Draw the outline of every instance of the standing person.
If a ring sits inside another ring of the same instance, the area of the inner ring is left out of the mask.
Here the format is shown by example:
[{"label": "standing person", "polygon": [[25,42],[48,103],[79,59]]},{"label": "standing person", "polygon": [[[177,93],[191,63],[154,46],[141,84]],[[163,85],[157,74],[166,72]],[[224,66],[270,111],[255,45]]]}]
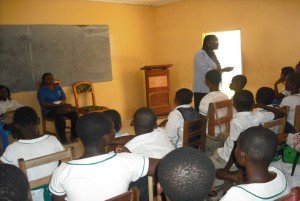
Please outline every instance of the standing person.
[{"label": "standing person", "polygon": [[228,72],[233,70],[233,67],[226,67],[222,69],[220,64],[214,52],[214,50],[218,49],[219,44],[218,39],[215,35],[206,35],[203,42],[202,50],[197,53],[194,57],[194,81],[193,85],[194,93],[194,103],[195,107],[194,107],[198,112],[199,108],[199,106],[201,99],[210,91],[205,83],[205,77],[206,73],[210,70],[216,69],[220,71],[221,72]]},{"label": "standing person", "polygon": [[66,122],[65,117],[68,117],[71,121],[71,137],[70,141],[72,142],[76,141],[77,135],[75,128],[76,123],[78,116],[76,112],[72,110],[72,105],[65,103],[66,99],[65,93],[60,86],[54,86],[54,76],[50,73],[45,73],[42,77],[42,85],[38,92],[37,96],[39,102],[42,107],[42,115],[48,117],[55,119],[55,125],[56,131],[60,138],[61,143],[66,144],[67,142],[65,129],[66,127]]}]

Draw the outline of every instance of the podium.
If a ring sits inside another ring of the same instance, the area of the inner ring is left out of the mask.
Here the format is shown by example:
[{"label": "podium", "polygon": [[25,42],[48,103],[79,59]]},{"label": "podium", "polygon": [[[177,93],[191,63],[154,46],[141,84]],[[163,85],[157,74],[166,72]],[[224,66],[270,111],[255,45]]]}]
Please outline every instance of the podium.
[{"label": "podium", "polygon": [[145,66],[140,69],[145,71],[146,93],[147,107],[149,107],[153,109],[155,113],[159,116],[162,115],[166,115],[171,111],[170,98],[170,94],[169,73],[169,69],[167,69],[173,65],[171,64],[167,64],[165,65],[155,65]]}]

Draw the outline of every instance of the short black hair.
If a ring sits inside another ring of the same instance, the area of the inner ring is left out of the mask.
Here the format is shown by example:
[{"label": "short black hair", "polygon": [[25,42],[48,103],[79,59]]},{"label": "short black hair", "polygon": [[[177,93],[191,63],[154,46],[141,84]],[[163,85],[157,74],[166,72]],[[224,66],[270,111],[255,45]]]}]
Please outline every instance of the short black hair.
[{"label": "short black hair", "polygon": [[234,96],[233,97],[234,106],[235,106],[238,112],[247,111],[251,111],[253,107],[254,103],[254,97],[251,91],[247,90],[243,90],[236,92]]},{"label": "short black hair", "polygon": [[207,72],[205,77],[206,79],[207,80],[212,84],[216,86],[220,86],[218,85],[220,84],[222,80],[222,76],[220,72],[219,71],[214,69],[215,70],[211,70]]},{"label": "short black hair", "polygon": [[11,98],[11,94],[10,90],[7,86],[1,85],[0,84],[0,89],[5,88],[7,90],[8,96],[9,101]]},{"label": "short black hair", "polygon": [[106,109],[103,113],[107,115],[110,118],[114,125],[114,129],[116,132],[120,131],[121,127],[121,116],[118,111],[111,109],[107,110]]},{"label": "short black hair", "polygon": [[277,138],[275,133],[269,129],[261,126],[254,126],[256,127],[251,127],[242,132],[239,136],[238,141],[239,146],[241,150],[242,150],[249,156],[251,161],[257,164],[260,164],[264,166],[269,166],[277,152],[277,144],[278,146]]},{"label": "short black hair", "polygon": [[281,70],[281,74],[285,77],[291,73],[294,73],[295,71],[295,69],[293,67],[289,66],[285,67],[284,66]]},{"label": "short black hair", "polygon": [[275,97],[275,93],[273,89],[269,87],[263,87],[259,88],[256,94],[256,102],[260,104],[268,105],[272,104],[273,101]]},{"label": "short black hair", "polygon": [[176,92],[176,93],[175,97],[178,102],[179,105],[190,104],[192,101],[193,96],[193,92],[190,89],[184,88],[180,89]]},{"label": "short black hair", "polygon": [[153,128],[156,126],[157,118],[157,116],[154,111],[150,108],[146,107],[142,107],[137,110],[134,115],[134,127],[137,127],[143,130],[145,130]]},{"label": "short black hair", "polygon": [[38,116],[35,110],[32,108],[28,106],[24,106],[17,109],[14,114],[14,123],[21,125],[21,126],[34,125],[38,124]]},{"label": "short black hair", "polygon": [[247,77],[244,75],[237,75],[232,78],[232,82],[236,82],[240,88],[241,89],[242,89],[246,86],[247,82]]},{"label": "short black hair", "polygon": [[299,89],[300,87],[300,73],[297,73],[296,72],[288,74],[288,77],[289,81],[295,85],[296,89]]},{"label": "short black hair", "polygon": [[208,42],[214,40],[218,40],[217,36],[215,35],[209,34],[211,35],[206,35],[203,40],[203,44],[202,49],[206,51],[210,50],[209,49],[208,44]]},{"label": "short black hair", "polygon": [[102,137],[112,132],[113,127],[113,123],[105,114],[98,112],[93,112],[84,115],[78,118],[76,125],[76,130],[84,146],[92,145],[97,144],[101,141]]},{"label": "short black hair", "polygon": [[48,72],[46,74],[45,72],[42,76],[42,85],[44,85],[44,83],[46,76],[53,75],[52,73]]},{"label": "short black hair", "polygon": [[12,201],[10,200],[19,201],[26,201],[28,200],[28,196],[30,192],[29,189],[29,183],[27,178],[25,174],[18,168],[14,166],[13,165],[0,163],[0,200],[3,201]]},{"label": "short black hair", "polygon": [[215,176],[215,169],[214,165],[210,159],[205,154],[198,150],[188,147],[184,147],[176,149],[168,154],[160,161],[158,169],[158,180],[162,187],[166,195],[173,201],[197,201],[204,200],[207,196],[211,189]]}]

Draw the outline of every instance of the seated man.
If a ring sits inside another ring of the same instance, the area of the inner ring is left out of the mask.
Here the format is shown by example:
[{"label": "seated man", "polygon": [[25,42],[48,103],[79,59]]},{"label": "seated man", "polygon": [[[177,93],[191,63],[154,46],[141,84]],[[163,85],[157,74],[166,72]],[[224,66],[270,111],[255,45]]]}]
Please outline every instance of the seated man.
[{"label": "seated man", "polygon": [[105,153],[104,150],[105,146],[109,145],[113,140],[115,135],[112,122],[104,113],[95,112],[81,116],[77,122],[76,129],[84,147],[84,154],[80,159],[61,164],[55,171],[48,187],[53,195],[53,201],[65,200],[66,196],[68,200],[82,200],[94,201],[105,200],[126,192],[131,181],[135,181],[148,174],[153,175],[159,160],[151,159],[141,156],[129,153],[113,153],[115,152]]},{"label": "seated man", "polygon": [[243,90],[247,83],[247,77],[243,75],[237,75],[233,77],[231,82],[229,86],[229,87],[232,91],[233,89],[235,93],[239,91]]},{"label": "seated man", "polygon": [[122,136],[127,136],[130,134],[126,133],[121,133],[122,124],[121,117],[120,113],[117,111],[112,109],[108,109],[110,110],[106,110],[102,112],[107,115],[112,121],[114,125],[115,134],[115,138],[124,137]]},{"label": "seated man", "polygon": [[165,156],[161,161],[158,168],[158,190],[164,192],[168,200],[173,201],[204,201],[212,187],[213,182],[215,175],[214,165],[211,161],[205,154],[198,150],[189,147],[185,147],[174,150]]},{"label": "seated man", "polygon": [[168,116],[168,120],[165,127],[165,130],[170,140],[176,148],[182,147],[183,143],[183,127],[184,121],[194,121],[200,118],[199,114],[195,109],[191,107],[191,103],[193,98],[193,93],[190,89],[182,88],[176,92],[175,98],[175,102],[177,106]]},{"label": "seated man", "polygon": [[[0,158],[1,162],[10,164],[14,165],[18,167],[18,159],[22,158],[26,161],[35,158],[59,152],[64,150],[64,147],[60,143],[54,136],[48,135],[40,135],[38,128],[38,117],[36,112],[32,108],[28,107],[21,107],[15,111],[14,116],[14,126],[19,132],[20,140],[9,145],[3,154]],[[55,163],[46,164],[42,166],[31,168],[27,170],[28,180],[30,181],[45,177],[51,175],[58,165],[58,162],[53,162]],[[33,201],[40,201],[44,200],[44,188],[31,190]]]},{"label": "seated man", "polygon": [[238,185],[229,189],[221,201],[244,200],[242,201],[263,200],[275,200],[289,193],[289,186],[287,185],[287,181],[283,173],[275,167],[269,166],[276,154],[277,148],[277,137],[273,132],[266,128],[259,126],[249,128],[241,133],[237,141],[237,146],[235,150],[235,156],[237,163],[246,169],[247,179],[247,184]]},{"label": "seated man", "polygon": [[281,91],[279,91],[278,86],[280,84],[285,84],[287,76],[291,73],[294,73],[295,71],[296,70],[292,67],[288,66],[287,67],[283,67],[281,70],[280,78],[274,83],[275,100],[275,102],[280,103],[283,98],[287,96],[291,95],[291,92],[285,88]]}]

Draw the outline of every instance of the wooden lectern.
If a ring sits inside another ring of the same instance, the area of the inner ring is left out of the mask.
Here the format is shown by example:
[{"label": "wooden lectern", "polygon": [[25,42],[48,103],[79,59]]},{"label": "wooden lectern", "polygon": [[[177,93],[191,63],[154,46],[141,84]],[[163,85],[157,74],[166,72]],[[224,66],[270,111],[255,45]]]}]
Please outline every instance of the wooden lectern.
[{"label": "wooden lectern", "polygon": [[149,107],[153,109],[157,115],[166,115],[171,111],[170,98],[169,74],[169,70],[168,68],[172,66],[172,64],[169,64],[165,65],[157,65],[145,66],[140,69],[145,71],[146,92],[147,106],[148,107]]}]

